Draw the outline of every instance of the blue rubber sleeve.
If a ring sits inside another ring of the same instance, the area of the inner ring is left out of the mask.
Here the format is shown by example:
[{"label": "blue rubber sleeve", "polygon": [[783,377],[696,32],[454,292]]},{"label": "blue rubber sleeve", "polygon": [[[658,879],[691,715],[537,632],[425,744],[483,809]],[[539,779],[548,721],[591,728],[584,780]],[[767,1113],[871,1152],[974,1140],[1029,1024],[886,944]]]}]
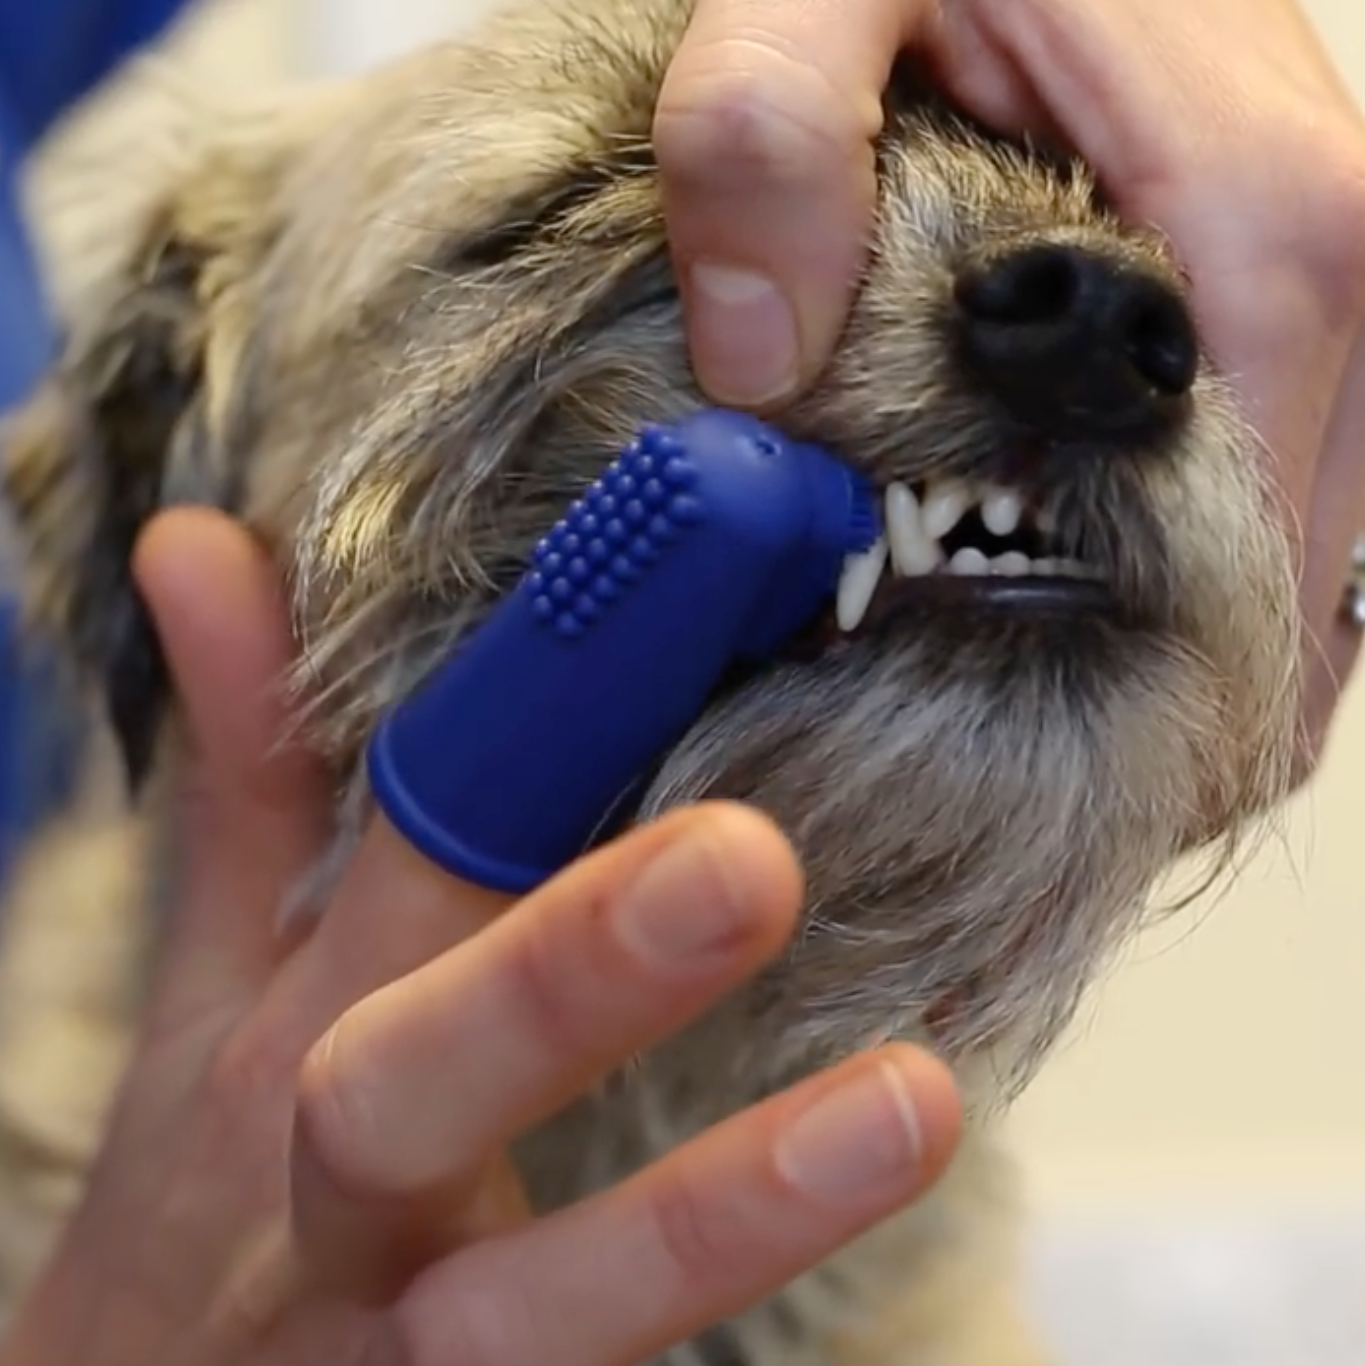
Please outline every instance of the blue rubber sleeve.
[{"label": "blue rubber sleeve", "polygon": [[730,665],[767,659],[830,601],[847,555],[867,549],[879,532],[876,500],[868,481],[814,446],[792,442],[752,416],[710,409],[670,427],[652,426],[643,431],[537,546],[524,577],[431,679],[383,721],[369,746],[368,767],[375,798],[393,824],[424,854],[451,872],[489,888],[523,894],[582,854],[618,802],[695,720]]}]

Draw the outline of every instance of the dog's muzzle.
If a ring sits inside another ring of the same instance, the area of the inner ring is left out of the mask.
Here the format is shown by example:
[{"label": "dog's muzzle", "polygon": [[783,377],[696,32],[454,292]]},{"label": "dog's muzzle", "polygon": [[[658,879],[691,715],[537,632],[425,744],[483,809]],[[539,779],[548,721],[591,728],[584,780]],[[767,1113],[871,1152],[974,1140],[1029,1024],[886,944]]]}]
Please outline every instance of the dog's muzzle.
[{"label": "dog's muzzle", "polygon": [[1353,624],[1359,629],[1365,629],[1365,533],[1357,537],[1353,549],[1350,573],[1344,596],[1343,609]]}]

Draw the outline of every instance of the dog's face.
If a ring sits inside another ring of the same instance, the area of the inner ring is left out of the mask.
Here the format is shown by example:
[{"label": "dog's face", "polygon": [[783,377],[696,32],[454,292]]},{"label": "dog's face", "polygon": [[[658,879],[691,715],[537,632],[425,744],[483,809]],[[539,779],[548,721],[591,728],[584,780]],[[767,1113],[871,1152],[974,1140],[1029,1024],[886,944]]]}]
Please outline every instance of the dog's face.
[{"label": "dog's face", "polygon": [[[1173,859],[1194,849],[1222,850],[1284,792],[1296,704],[1297,620],[1289,546],[1261,483],[1259,452],[1197,346],[1180,277],[1160,243],[1116,224],[1084,174],[997,144],[898,88],[880,147],[880,212],[865,281],[837,355],[814,389],[778,421],[859,464],[885,490],[891,557],[849,569],[837,613],[803,639],[801,657],[764,670],[718,698],[661,766],[642,814],[708,795],[750,800],[775,815],[805,857],[810,924],[788,957],[741,998],[748,1052],[779,1072],[895,1031],[927,1034],[955,1060],[987,1054],[1004,1080],[1019,1081],[1067,1018],[1079,990]],[[644,421],[679,415],[701,404],[687,364],[648,137],[654,98],[691,6],[679,0],[531,5],[480,36],[216,134],[161,183],[103,297],[82,313],[63,367],[8,428],[8,481],[29,533],[29,580],[37,610],[103,679],[135,768],[146,765],[161,687],[154,648],[128,581],[127,556],[136,527],[163,501],[205,498],[241,512],[272,541],[291,576],[316,733],[346,781],[377,715],[409,690],[516,576],[533,541]]]}]

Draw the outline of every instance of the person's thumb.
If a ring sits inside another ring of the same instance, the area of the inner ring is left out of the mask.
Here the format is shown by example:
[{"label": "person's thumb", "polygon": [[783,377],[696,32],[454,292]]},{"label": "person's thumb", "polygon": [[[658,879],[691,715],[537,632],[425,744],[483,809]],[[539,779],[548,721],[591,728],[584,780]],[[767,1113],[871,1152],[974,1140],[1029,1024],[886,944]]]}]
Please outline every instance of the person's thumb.
[{"label": "person's thumb", "polygon": [[318,855],[328,828],[327,787],[320,766],[293,733],[284,677],[294,659],[289,617],[275,569],[247,531],[219,512],[185,508],[164,513],[149,525],[136,548],[134,566],[138,585],[153,616],[174,682],[180,709],[181,745],[173,757],[178,767],[163,798],[174,803],[179,868],[172,957],[166,976],[192,995],[267,969],[280,953],[279,916],[287,898]]},{"label": "person's thumb", "polygon": [[883,90],[904,39],[922,19],[929,0],[809,0],[796,7],[785,0],[702,0],[664,82],[652,129],[670,241],[684,302],[692,358],[699,382],[715,402],[763,410],[782,403],[812,380],[836,345],[861,271],[876,201],[874,141],[881,127]]}]

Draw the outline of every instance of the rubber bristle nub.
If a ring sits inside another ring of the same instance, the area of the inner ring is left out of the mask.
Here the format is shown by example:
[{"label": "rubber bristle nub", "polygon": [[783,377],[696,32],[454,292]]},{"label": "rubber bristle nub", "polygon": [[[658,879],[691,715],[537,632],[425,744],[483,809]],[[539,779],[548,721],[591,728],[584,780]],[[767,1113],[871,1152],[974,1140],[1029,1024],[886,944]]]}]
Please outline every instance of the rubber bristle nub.
[{"label": "rubber bristle nub", "polygon": [[851,539],[856,543],[856,554],[869,549],[883,530],[878,497],[872,483],[863,476],[855,474],[851,476],[852,502],[849,515]]},{"label": "rubber bristle nub", "polygon": [[677,440],[652,428],[643,433],[576,502],[535,548],[528,583],[535,615],[566,639],[577,638],[647,574],[669,543],[702,520],[703,506],[693,491],[698,474]]},{"label": "rubber bristle nub", "polygon": [[871,544],[880,531],[877,495],[865,477],[813,446],[793,442],[749,416],[710,409],[669,427],[646,427],[535,546],[527,574],[441,667],[383,721],[369,745],[370,790],[397,830],[431,861],[470,881],[519,896],[558,872],[600,836],[604,820],[644,781],[705,710],[730,670],[773,659],[793,634],[816,618],[834,595],[847,553]]}]

